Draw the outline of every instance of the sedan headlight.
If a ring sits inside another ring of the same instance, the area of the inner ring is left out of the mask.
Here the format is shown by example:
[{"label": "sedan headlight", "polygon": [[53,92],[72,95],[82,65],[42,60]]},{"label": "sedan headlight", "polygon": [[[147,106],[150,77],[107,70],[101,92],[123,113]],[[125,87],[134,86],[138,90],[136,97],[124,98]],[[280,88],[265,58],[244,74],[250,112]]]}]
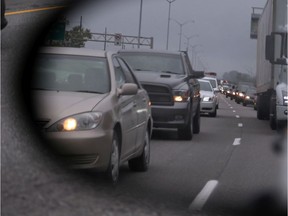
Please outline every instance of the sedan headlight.
[{"label": "sedan headlight", "polygon": [[213,101],[214,97],[206,97],[208,96],[204,97],[206,96],[203,97],[203,102],[206,102]]},{"label": "sedan headlight", "polygon": [[250,99],[250,96],[247,95],[246,97],[245,95],[245,99]]},{"label": "sedan headlight", "polygon": [[238,95],[241,97],[244,97],[244,95],[241,91]]},{"label": "sedan headlight", "polygon": [[102,113],[96,112],[90,112],[88,113],[84,113],[71,116],[68,117],[61,120],[57,122],[47,129],[48,132],[57,132],[74,131],[78,131],[89,130],[93,129],[97,127],[101,121],[102,117]]},{"label": "sedan headlight", "polygon": [[175,90],[173,91],[174,97],[173,95],[174,101],[175,102],[186,102],[190,100],[190,91],[188,90]]}]

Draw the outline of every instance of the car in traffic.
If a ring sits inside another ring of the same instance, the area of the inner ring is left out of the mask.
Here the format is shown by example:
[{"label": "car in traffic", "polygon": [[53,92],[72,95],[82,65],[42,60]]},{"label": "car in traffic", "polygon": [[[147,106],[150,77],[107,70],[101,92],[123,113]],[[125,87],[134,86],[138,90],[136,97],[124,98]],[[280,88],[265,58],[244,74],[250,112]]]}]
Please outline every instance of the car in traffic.
[{"label": "car in traffic", "polygon": [[149,165],[150,157],[150,139],[152,131],[153,123],[149,98],[147,93],[139,83],[128,64],[115,52],[74,48],[47,47],[40,50],[37,58],[31,84],[32,96],[33,117],[47,143],[54,151],[61,158],[71,167],[77,169],[94,169],[106,173],[110,181],[117,183],[119,176],[119,166],[127,160],[131,171],[146,171]]},{"label": "car in traffic", "polygon": [[204,77],[203,78],[203,79],[208,80],[211,84],[212,87],[214,91],[214,93],[216,97],[216,103],[217,103],[216,107],[218,110],[219,106],[219,99],[217,95],[220,91],[219,89],[218,82],[216,77],[210,77],[206,76]]},{"label": "car in traffic", "polygon": [[119,55],[123,57],[133,69],[139,81],[143,87],[148,92],[151,103],[153,122],[154,128],[176,128],[178,132],[178,138],[186,140],[191,140],[194,134],[198,134],[200,131],[200,86],[197,78],[203,77],[204,72],[195,72],[192,68],[187,52],[166,51],[160,50],[139,49],[123,50],[118,51]]},{"label": "car in traffic", "polygon": [[249,88],[248,88],[246,92],[244,94],[243,100],[242,102],[243,106],[252,105],[253,105],[254,108],[254,102],[256,95],[256,89],[255,87],[251,87]]},{"label": "car in traffic", "polygon": [[253,87],[253,83],[245,82],[239,82],[237,85],[235,93],[235,98],[234,96],[235,102],[239,104],[243,102],[244,97],[245,93],[249,88]]},{"label": "car in traffic", "polygon": [[205,113],[212,117],[216,117],[217,115],[217,101],[216,96],[214,92],[214,90],[209,81],[204,79],[198,79],[200,86],[200,98],[201,96],[200,111],[201,113]]}]

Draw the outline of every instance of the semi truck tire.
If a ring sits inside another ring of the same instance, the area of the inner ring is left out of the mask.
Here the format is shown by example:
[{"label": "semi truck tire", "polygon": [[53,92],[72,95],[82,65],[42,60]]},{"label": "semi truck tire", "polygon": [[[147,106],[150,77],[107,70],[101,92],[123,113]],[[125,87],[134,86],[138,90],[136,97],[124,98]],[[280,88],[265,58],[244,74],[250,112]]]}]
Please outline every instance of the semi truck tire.
[{"label": "semi truck tire", "polygon": [[269,118],[269,103],[270,105],[269,101],[270,101],[267,96],[263,95],[259,95],[257,98],[257,118],[260,120],[268,120]]},{"label": "semi truck tire", "polygon": [[272,94],[270,100],[269,118],[269,121],[270,127],[272,130],[276,130],[277,128],[276,112],[276,98],[275,94]]}]

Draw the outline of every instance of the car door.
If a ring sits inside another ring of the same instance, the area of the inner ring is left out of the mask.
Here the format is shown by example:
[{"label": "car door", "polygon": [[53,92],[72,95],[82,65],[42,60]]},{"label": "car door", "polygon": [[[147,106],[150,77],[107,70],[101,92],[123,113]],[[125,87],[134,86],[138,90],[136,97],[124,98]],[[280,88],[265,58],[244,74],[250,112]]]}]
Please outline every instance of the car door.
[{"label": "car door", "polygon": [[[123,95],[119,97],[118,105],[119,107],[119,119],[121,124],[122,132],[121,160],[122,159],[123,159],[130,155],[133,151],[135,147],[135,145],[137,134],[137,112],[136,95]],[[129,81],[119,62],[119,58],[115,57],[113,59],[113,64],[115,72],[116,81],[118,88],[122,88],[120,87],[125,83],[129,83]]]},{"label": "car door", "polygon": [[127,64],[126,62],[121,59],[119,59],[120,64],[126,76],[129,83],[133,83],[137,84],[138,88],[138,92],[135,96],[135,101],[137,120],[137,127],[136,125],[137,135],[135,145],[135,149],[141,148],[144,142],[145,134],[147,125],[148,113],[148,108],[149,98],[147,93],[141,86],[137,80],[131,69]]}]

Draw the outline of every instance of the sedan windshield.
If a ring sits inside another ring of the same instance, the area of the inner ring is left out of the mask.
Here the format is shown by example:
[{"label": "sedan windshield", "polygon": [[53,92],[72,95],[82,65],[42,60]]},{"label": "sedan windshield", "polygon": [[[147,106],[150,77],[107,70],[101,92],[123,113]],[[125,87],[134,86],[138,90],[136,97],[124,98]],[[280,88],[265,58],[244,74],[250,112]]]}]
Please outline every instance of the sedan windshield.
[{"label": "sedan windshield", "polygon": [[184,74],[184,70],[182,64],[181,56],[179,55],[164,54],[160,53],[159,54],[155,53],[121,53],[121,55],[129,64],[135,71],[152,71],[165,73],[178,74]]},{"label": "sedan windshield", "polygon": [[108,72],[107,65],[105,58],[101,58],[85,56],[79,56],[52,54],[41,54],[38,58],[36,62],[32,84],[33,89],[77,92],[100,93],[105,93],[109,92],[110,88],[110,77]]}]

